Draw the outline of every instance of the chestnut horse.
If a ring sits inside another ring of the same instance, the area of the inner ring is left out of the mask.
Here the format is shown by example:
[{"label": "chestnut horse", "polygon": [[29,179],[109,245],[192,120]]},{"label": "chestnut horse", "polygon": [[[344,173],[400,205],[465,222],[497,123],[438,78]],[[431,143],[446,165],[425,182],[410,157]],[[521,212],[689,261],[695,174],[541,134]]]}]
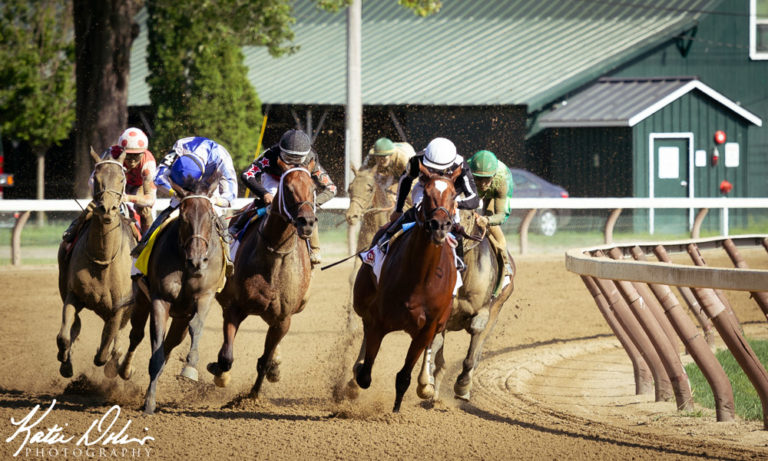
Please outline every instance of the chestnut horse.
[{"label": "chestnut horse", "polygon": [[454,182],[462,170],[456,169],[450,177],[433,174],[421,164],[420,168],[425,185],[414,228],[391,242],[377,283],[372,267],[364,264],[358,273],[354,287],[354,310],[362,317],[364,334],[359,356],[353,368],[356,383],[365,390],[371,385],[371,370],[384,336],[389,332],[404,330],[412,337],[403,368],[396,375],[396,397],[393,411],[398,413],[404,395],[410,383],[412,370],[422,352],[445,327],[451,312],[452,295],[457,279],[457,269],[453,250],[447,241],[447,237],[452,227],[456,195]]},{"label": "chestnut horse", "polygon": [[290,166],[278,159],[278,164],[283,172],[267,216],[253,223],[246,229],[234,261],[235,268],[233,276],[229,278],[223,291],[216,296],[223,309],[223,343],[218,355],[218,361],[208,364],[208,370],[215,375],[214,382],[221,387],[227,386],[231,378],[230,373],[233,361],[233,343],[240,324],[249,315],[259,315],[268,325],[263,355],[257,361],[257,377],[249,396],[257,398],[265,376],[271,383],[279,380],[279,362],[278,345],[289,329],[292,315],[301,312],[307,304],[311,275],[307,240],[311,235],[317,222],[314,199],[315,186],[310,174],[313,164],[307,168]]},{"label": "chestnut horse", "polygon": [[94,358],[94,365],[99,366],[107,364],[104,370],[108,377],[116,377],[119,354],[117,347],[118,332],[128,323],[133,302],[130,274],[131,261],[130,250],[137,242],[128,220],[122,217],[119,210],[126,182],[123,165],[124,154],[115,160],[102,160],[91,148],[91,155],[96,163],[93,174],[94,206],[91,219],[82,228],[69,253],[66,248],[67,243],[61,242],[58,253],[59,275],[59,289],[63,305],[61,329],[57,336],[58,359],[61,363],[59,372],[62,376],[68,378],[74,374],[71,359],[71,346],[79,335],[81,324],[79,313],[85,307],[93,311],[104,320],[100,346]]},{"label": "chestnut horse", "polygon": [[[462,276],[462,284],[454,301],[451,315],[446,328],[441,335],[436,336],[432,344],[424,355],[424,360],[419,378],[419,397],[437,399],[441,380],[445,372],[445,362],[443,354],[446,331],[467,331],[471,336],[469,347],[465,358],[462,363],[462,371],[457,378],[454,387],[455,398],[469,401],[473,374],[480,360],[483,345],[496,323],[502,306],[510,296],[514,288],[514,278],[516,270],[514,261],[506,248],[501,250],[507,252],[513,274],[504,274],[502,263],[484,230],[475,224],[474,211],[462,211],[462,224],[465,230],[472,234],[480,233],[479,241],[465,239],[464,261],[467,267]],[[509,283],[495,293],[500,274],[509,276]]]},{"label": "chestnut horse", "polygon": [[[152,354],[149,363],[150,382],[145,396],[144,413],[153,414],[156,408],[156,393],[158,380],[172,351],[185,337],[188,328],[191,339],[190,351],[181,375],[197,381],[198,348],[203,330],[203,325],[215,293],[223,284],[225,273],[225,262],[222,243],[213,223],[216,217],[210,196],[218,185],[215,181],[212,185],[200,184],[195,191],[188,192],[172,182],[173,189],[180,199],[178,218],[172,221],[157,235],[148,264],[147,274],[148,292],[137,289],[135,309],[131,319],[130,348],[120,371],[122,377],[128,379],[132,373],[131,361],[136,348],[143,338],[147,319],[151,314],[150,333]],[[173,318],[166,336],[166,327],[169,316]]]}]

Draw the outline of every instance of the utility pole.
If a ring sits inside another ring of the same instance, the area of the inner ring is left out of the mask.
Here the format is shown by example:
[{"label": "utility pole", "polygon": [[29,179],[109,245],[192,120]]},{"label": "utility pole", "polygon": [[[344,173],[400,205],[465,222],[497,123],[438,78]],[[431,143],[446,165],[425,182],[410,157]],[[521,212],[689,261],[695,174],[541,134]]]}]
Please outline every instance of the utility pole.
[{"label": "utility pole", "polygon": [[346,191],[352,179],[351,174],[351,167],[359,168],[362,160],[362,106],[361,83],[361,42],[362,0],[353,0],[347,9],[347,104],[345,118],[345,188]]}]

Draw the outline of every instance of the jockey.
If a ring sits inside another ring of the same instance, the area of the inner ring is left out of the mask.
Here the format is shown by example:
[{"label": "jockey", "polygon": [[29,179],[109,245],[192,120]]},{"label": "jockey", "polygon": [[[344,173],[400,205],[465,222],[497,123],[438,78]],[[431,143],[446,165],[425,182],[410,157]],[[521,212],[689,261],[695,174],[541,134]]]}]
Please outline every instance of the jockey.
[{"label": "jockey", "polygon": [[[126,153],[123,164],[126,170],[126,186],[122,201],[133,204],[135,210],[140,216],[140,225],[142,234],[148,229],[152,221],[152,211],[156,198],[156,187],[153,181],[156,173],[156,164],[154,156],[148,149],[148,139],[142,130],[135,128],[128,128],[120,136],[117,143],[104,151],[101,156],[102,159],[118,159],[122,153]],[[90,216],[95,203],[91,202],[86,208],[70,225],[62,237],[65,242],[71,243],[84,223]]]},{"label": "jockey", "polygon": [[[360,169],[361,171],[376,168],[375,181],[386,188],[395,182],[405,170],[408,160],[415,155],[412,146],[407,143],[394,143],[388,138],[384,137],[378,139],[370,150]],[[359,217],[352,215],[348,212],[345,218],[349,224],[354,224]],[[352,199],[352,192],[350,191],[350,199]]]},{"label": "jockey", "polygon": [[[387,231],[388,236],[392,236],[403,223],[414,221],[416,205],[420,203],[423,195],[423,184],[420,179],[411,191],[411,186],[414,180],[420,177],[420,170],[419,165],[423,164],[429,171],[446,175],[458,168],[462,171],[454,183],[457,194],[456,204],[459,209],[475,210],[479,205],[479,199],[474,181],[468,165],[462,156],[458,155],[454,143],[445,138],[439,137],[432,140],[424,150],[413,157],[408,161],[406,170],[400,178],[395,209],[390,216],[391,223]],[[403,209],[410,190],[414,207],[404,215]],[[463,257],[463,249],[460,243],[456,249],[459,257]],[[454,216],[454,222],[459,223],[459,216],[457,211]]]},{"label": "jockey", "polygon": [[479,196],[482,200],[481,213],[476,220],[479,225],[486,228],[501,250],[505,269],[511,274],[512,270],[508,258],[506,240],[500,226],[507,221],[510,213],[509,203],[513,193],[514,183],[511,175],[506,165],[497,159],[493,153],[487,150],[482,150],[475,153],[468,161],[477,186]]},{"label": "jockey", "polygon": [[[317,188],[316,199],[316,206],[320,206],[335,196],[337,189],[319,162],[317,154],[312,148],[309,136],[301,130],[288,130],[282,136],[279,142],[265,151],[241,174],[241,178],[250,191],[254,193],[254,207],[259,208],[269,205],[272,201],[280,182],[280,178],[283,172],[278,164],[278,158],[288,165],[306,168],[313,164],[310,174]],[[310,252],[310,260],[313,266],[321,263],[318,233],[318,229],[316,225],[309,240]],[[233,232],[238,226],[246,224],[238,222],[234,226]]]},{"label": "jockey", "polygon": [[[173,195],[169,206],[159,214],[150,228],[143,236],[136,248],[132,252],[132,256],[137,257],[145,247],[152,234],[171,214],[182,203],[172,192],[170,181],[186,190],[194,190],[196,185],[202,182],[209,184],[218,183],[218,188],[211,200],[216,207],[225,208],[230,207],[237,195],[237,179],[230,154],[224,147],[212,140],[202,137],[187,137],[176,141],[171,151],[161,161],[155,180],[155,184]],[[216,228],[222,238],[227,262],[227,275],[231,274],[233,267],[229,257],[229,236],[222,218],[217,213]]]}]

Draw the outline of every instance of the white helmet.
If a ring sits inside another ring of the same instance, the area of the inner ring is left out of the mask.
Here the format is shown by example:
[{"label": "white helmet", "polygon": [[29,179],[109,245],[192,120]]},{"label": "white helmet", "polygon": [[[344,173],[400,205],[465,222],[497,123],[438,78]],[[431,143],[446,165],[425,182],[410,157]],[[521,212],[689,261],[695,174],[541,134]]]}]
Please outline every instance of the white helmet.
[{"label": "white helmet", "polygon": [[148,149],[148,139],[144,132],[137,128],[127,128],[121,135],[118,140],[118,145],[123,148],[126,153],[142,153]]},{"label": "white helmet", "polygon": [[445,138],[439,137],[432,140],[425,149],[425,153],[423,159],[423,163],[426,167],[438,170],[444,170],[451,166],[455,161],[457,157],[457,153],[455,145],[449,140]]}]

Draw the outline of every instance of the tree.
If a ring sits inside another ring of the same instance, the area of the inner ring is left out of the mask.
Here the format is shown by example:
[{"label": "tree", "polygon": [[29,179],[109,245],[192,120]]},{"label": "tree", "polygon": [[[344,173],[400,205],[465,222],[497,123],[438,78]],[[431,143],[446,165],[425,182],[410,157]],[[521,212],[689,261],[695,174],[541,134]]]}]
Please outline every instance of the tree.
[{"label": "tree", "polygon": [[69,136],[75,116],[75,95],[73,61],[72,12],[69,0],[40,0],[33,2],[26,0],[7,0],[0,3],[0,123],[0,129],[5,137],[28,143],[37,159],[37,199],[44,199],[45,154],[51,146],[58,144]]},{"label": "tree", "polygon": [[139,0],[73,0],[74,9],[77,96],[76,103],[75,147],[75,195],[80,198],[90,195],[88,180],[91,170],[90,146],[99,151],[115,142],[127,123],[127,95],[130,65],[130,51],[133,40],[138,34],[138,26],[133,20],[143,2]]},{"label": "tree", "polygon": [[193,135],[206,136],[224,145],[232,154],[236,169],[246,166],[258,141],[258,134],[261,122],[261,104],[247,78],[248,70],[243,63],[241,44],[267,45],[275,55],[291,50],[281,46],[282,41],[292,39],[290,8],[283,0],[263,0],[256,3],[243,0],[223,0],[195,3],[182,3],[171,0],[149,0],[147,4],[150,46],[148,54],[150,97],[156,112],[155,143],[168,149],[177,138]]}]

